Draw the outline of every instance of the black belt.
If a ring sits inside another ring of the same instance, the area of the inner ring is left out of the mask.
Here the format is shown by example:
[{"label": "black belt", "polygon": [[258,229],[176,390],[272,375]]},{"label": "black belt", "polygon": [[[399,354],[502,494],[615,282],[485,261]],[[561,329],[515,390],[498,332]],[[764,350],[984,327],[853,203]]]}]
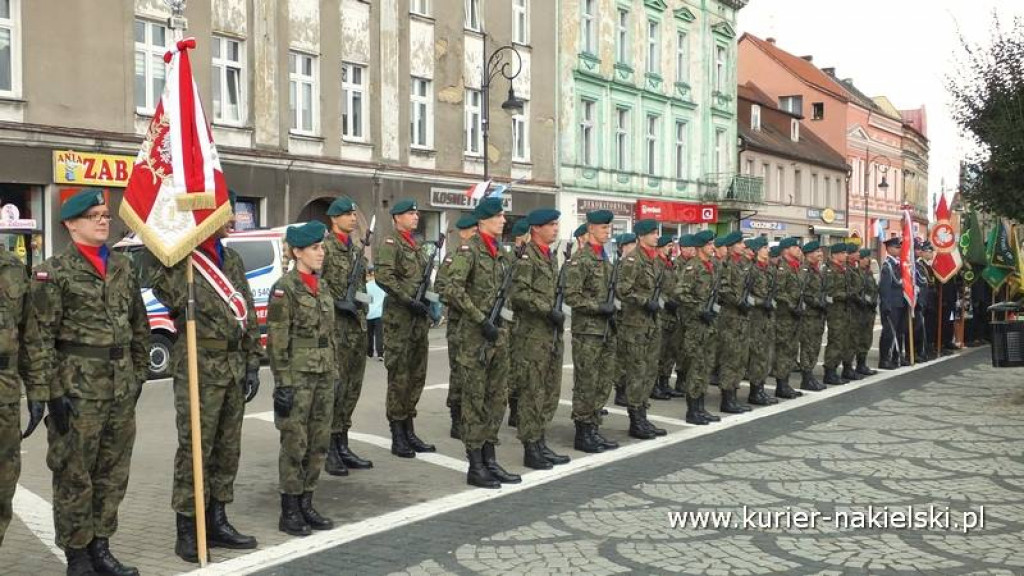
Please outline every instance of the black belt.
[{"label": "black belt", "polygon": [[213,339],[197,339],[197,347],[209,350],[235,352],[241,350],[241,341],[228,341]]},{"label": "black belt", "polygon": [[66,342],[58,342],[58,350],[66,354],[82,357],[104,360],[119,360],[124,358],[125,347],[101,347],[82,345]]},{"label": "black belt", "polygon": [[0,371],[6,370],[13,364],[10,356],[0,356]]},{"label": "black belt", "polygon": [[318,338],[296,338],[292,339],[291,346],[293,348],[306,349],[319,349],[328,348],[330,344],[328,336],[322,336]]}]

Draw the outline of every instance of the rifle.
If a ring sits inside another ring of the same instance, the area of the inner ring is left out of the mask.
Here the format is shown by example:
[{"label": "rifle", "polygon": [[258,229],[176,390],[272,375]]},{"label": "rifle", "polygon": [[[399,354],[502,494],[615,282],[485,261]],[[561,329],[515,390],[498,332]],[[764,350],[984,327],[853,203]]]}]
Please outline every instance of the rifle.
[{"label": "rifle", "polygon": [[435,250],[425,268],[419,284],[411,300],[420,301],[425,304],[439,301],[439,295],[428,290],[436,260],[435,256],[439,254],[443,248],[446,238],[445,234],[441,233],[438,240],[435,243]]},{"label": "rifle", "polygon": [[744,286],[740,297],[739,308],[742,313],[747,314],[752,307],[751,298],[751,294],[753,286],[754,276],[754,268],[757,264],[752,262],[745,275]]},{"label": "rifle", "polygon": [[352,267],[349,275],[346,293],[344,299],[335,300],[335,307],[341,311],[356,315],[358,303],[369,304],[369,299],[366,293],[358,290],[360,279],[365,277],[365,261],[361,252],[369,245],[375,226],[376,215],[374,215],[368,228],[359,251],[354,251]]},{"label": "rifle", "polygon": [[806,311],[806,302],[804,297],[811,272],[809,267],[808,270],[808,275],[800,283],[800,290],[797,303],[796,311],[798,317],[802,317]]},{"label": "rifle", "polygon": [[701,317],[709,325],[711,321],[718,316],[720,309],[718,302],[718,295],[722,281],[723,271],[722,266],[713,267],[715,271],[711,290],[703,310],[701,312]]},{"label": "rifle", "polygon": [[777,280],[778,266],[772,268],[772,272],[770,276],[770,282],[768,294],[768,298],[765,300],[764,305],[765,310],[769,312],[775,310],[776,306],[775,300],[777,295]]},{"label": "rifle", "polygon": [[[612,274],[609,283],[606,304],[614,305],[618,309],[616,293],[619,271],[622,258],[622,252],[620,247],[616,252],[616,261],[613,267]],[[602,343],[606,343],[612,326],[614,322],[613,316],[608,316],[602,338]]]},{"label": "rifle", "polygon": [[828,305],[831,304],[831,298],[827,294],[826,274],[820,273],[820,267],[819,271],[821,278],[821,286],[818,299],[818,307],[823,313],[827,311]]},{"label": "rifle", "polygon": [[[661,293],[662,295],[663,281],[664,277],[669,264],[665,264],[661,269],[656,279],[654,291],[652,295],[652,300],[659,303],[658,311],[664,308],[664,304],[661,302],[662,298]],[[657,318],[657,311],[652,314],[652,317]]]},{"label": "rifle", "polygon": [[[505,267],[501,286],[487,316],[487,321],[497,327],[501,326],[503,320],[512,321],[512,312],[506,308],[509,293],[517,262],[524,254],[529,244],[525,243],[515,249],[514,254],[515,258],[509,265]],[[486,355],[492,344],[490,341],[485,340],[480,349],[478,360],[482,365],[486,365]]]},{"label": "rifle", "polygon": [[[560,269],[556,287],[555,300],[554,299],[553,311],[562,311],[564,307],[564,300],[567,278],[567,272],[573,248],[573,242],[567,242],[564,253],[564,261]],[[553,340],[551,350],[553,355],[557,353],[558,334],[564,330],[564,326],[556,326],[553,327]]]}]

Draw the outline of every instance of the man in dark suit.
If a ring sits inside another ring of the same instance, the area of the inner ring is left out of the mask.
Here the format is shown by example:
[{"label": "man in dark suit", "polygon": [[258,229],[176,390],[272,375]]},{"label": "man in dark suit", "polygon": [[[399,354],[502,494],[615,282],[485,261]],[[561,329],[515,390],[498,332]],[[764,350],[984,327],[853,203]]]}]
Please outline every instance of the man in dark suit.
[{"label": "man in dark suit", "polygon": [[887,255],[882,264],[879,285],[879,303],[882,325],[882,332],[880,340],[880,369],[890,370],[898,368],[905,359],[901,354],[901,344],[904,340],[907,329],[907,303],[904,297],[901,270],[899,256],[903,241],[899,238],[890,238],[884,242]]}]

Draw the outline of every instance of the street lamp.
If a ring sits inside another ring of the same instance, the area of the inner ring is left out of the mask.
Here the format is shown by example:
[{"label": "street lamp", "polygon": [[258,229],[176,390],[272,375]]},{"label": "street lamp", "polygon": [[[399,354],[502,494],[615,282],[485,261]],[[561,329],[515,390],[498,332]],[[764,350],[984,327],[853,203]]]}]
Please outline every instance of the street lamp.
[{"label": "street lamp", "polygon": [[524,101],[516,96],[512,82],[520,73],[522,69],[522,59],[515,47],[510,44],[501,47],[492,52],[488,58],[487,51],[487,34],[483,39],[483,51],[486,63],[483,69],[483,74],[481,86],[482,98],[482,123],[484,180],[487,180],[489,173],[489,160],[488,145],[490,113],[489,108],[489,95],[492,82],[499,74],[509,82],[508,99],[501,104],[502,109],[511,112],[521,112],[524,107]]},{"label": "street lamp", "polygon": [[871,176],[870,171],[872,163],[877,161],[884,162],[879,165],[878,169],[882,174],[882,180],[877,186],[884,194],[889,187],[886,177],[888,171],[891,166],[891,160],[887,157],[883,155],[876,155],[871,157],[869,147],[866,151],[866,160],[864,172],[864,183],[863,187],[864,197],[864,232],[865,242],[864,247],[871,249],[870,242],[871,237],[868,231],[869,224],[868,207],[869,191],[868,180]]}]

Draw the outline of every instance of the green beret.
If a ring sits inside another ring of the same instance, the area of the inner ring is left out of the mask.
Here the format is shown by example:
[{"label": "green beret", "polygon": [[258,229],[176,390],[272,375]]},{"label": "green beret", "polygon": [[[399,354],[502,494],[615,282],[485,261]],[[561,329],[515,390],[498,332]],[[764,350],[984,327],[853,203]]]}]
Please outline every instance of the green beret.
[{"label": "green beret", "polygon": [[586,224],[582,224],[574,231],[573,236],[575,238],[579,238],[587,233],[587,228]]},{"label": "green beret", "polygon": [[490,197],[486,197],[481,200],[473,211],[473,215],[479,220],[483,220],[488,219],[502,213],[503,211],[502,201],[500,198]]},{"label": "green beret", "polygon": [[732,246],[743,241],[743,236],[742,232],[738,231],[734,231],[725,236],[725,246]]},{"label": "green beret", "polygon": [[456,222],[455,227],[460,230],[465,230],[477,226],[477,218],[471,214],[467,214],[460,217]]},{"label": "green beret", "polygon": [[694,235],[688,234],[684,234],[679,237],[678,241],[680,248],[692,247],[696,247],[694,240]]},{"label": "green beret", "polygon": [[670,234],[663,234],[658,238],[657,245],[660,248],[672,243],[676,239]]},{"label": "green beret", "polygon": [[801,247],[800,238],[795,236],[791,237],[787,237],[780,241],[779,245],[780,251],[792,247]]},{"label": "green beret", "polygon": [[657,231],[658,225],[657,221],[650,219],[644,219],[636,222],[633,227],[633,231],[638,237],[646,235]]},{"label": "green beret", "polygon": [[635,243],[637,239],[636,235],[633,233],[623,233],[616,236],[616,244],[623,246],[630,244]]},{"label": "green beret", "polygon": [[831,255],[837,255],[846,253],[846,243],[838,243],[830,246],[822,246],[823,251],[827,252]]},{"label": "green beret", "polygon": [[859,249],[859,245],[852,243],[847,243],[846,246],[846,253],[849,254],[854,254],[858,253]]},{"label": "green beret", "polygon": [[[326,213],[327,216],[331,217],[349,213],[356,210],[356,205],[349,197],[337,197],[330,205]],[[391,211],[394,215],[397,212]]]},{"label": "green beret", "polygon": [[511,235],[514,237],[522,236],[529,233],[530,225],[527,218],[519,218],[512,227],[511,231]]},{"label": "green beret", "polygon": [[693,236],[694,242],[694,247],[702,247],[715,240],[715,234],[710,230],[702,230]]},{"label": "green beret", "polygon": [[763,236],[760,236],[746,240],[745,241],[745,245],[750,249],[756,252],[760,249],[767,246],[768,242],[767,238]]},{"label": "green beret", "polygon": [[861,258],[865,258],[870,257],[872,252],[871,249],[867,248],[863,248],[859,250],[859,255]]},{"label": "green beret", "polygon": [[86,211],[95,206],[104,205],[104,195],[102,190],[94,188],[88,188],[82,190],[65,201],[60,210],[60,217],[61,221],[65,221],[77,218],[83,215]]},{"label": "green beret", "polygon": [[610,211],[606,210],[597,210],[586,213],[586,220],[588,224],[607,224],[611,223],[614,218],[614,214]]},{"label": "green beret", "polygon": [[411,199],[404,199],[395,203],[389,211],[392,216],[418,210],[418,208],[415,200]]},{"label": "green beret", "polygon": [[802,250],[804,254],[807,254],[815,251],[821,249],[820,241],[811,241],[803,245]]},{"label": "green beret", "polygon": [[775,246],[771,247],[769,251],[769,256],[772,258],[776,258],[780,256],[781,254],[781,248],[780,244]]},{"label": "green beret", "polygon": [[322,222],[316,221],[312,221],[301,225],[290,226],[286,232],[286,241],[289,246],[296,248],[305,248],[313,244],[323,241],[326,233],[326,227]]},{"label": "green beret", "polygon": [[527,217],[527,220],[530,226],[542,226],[550,223],[558,219],[561,213],[557,210],[551,209],[540,209],[532,211]]}]

